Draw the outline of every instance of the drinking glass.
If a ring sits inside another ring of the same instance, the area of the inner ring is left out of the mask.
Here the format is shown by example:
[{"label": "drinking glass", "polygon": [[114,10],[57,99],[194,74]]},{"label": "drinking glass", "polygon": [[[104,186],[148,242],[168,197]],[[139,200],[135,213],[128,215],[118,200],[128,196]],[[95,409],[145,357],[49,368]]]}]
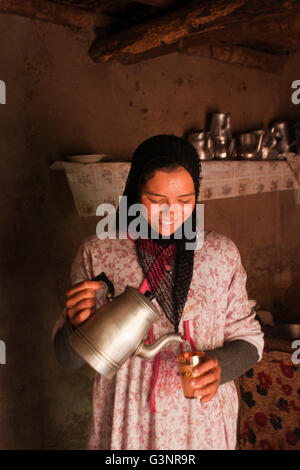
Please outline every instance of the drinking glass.
[{"label": "drinking glass", "polygon": [[193,352],[189,351],[191,352],[186,352],[182,353],[177,356],[178,360],[179,371],[181,378],[184,396],[184,397],[190,399],[198,397],[194,397],[194,388],[191,384],[191,381],[195,378],[200,376],[198,375],[194,375],[193,368],[201,363],[206,353],[198,351]]}]

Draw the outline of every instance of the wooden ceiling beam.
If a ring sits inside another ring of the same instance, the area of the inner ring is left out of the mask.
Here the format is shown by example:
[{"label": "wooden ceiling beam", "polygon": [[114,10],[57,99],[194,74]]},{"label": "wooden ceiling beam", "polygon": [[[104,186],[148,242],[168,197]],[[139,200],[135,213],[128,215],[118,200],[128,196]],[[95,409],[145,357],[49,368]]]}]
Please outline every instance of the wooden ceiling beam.
[{"label": "wooden ceiling beam", "polygon": [[90,47],[89,55],[96,62],[105,62],[109,60],[119,60],[130,55],[141,54],[156,48],[175,43],[182,39],[196,34],[203,37],[207,34],[214,35],[225,33],[230,33],[231,28],[236,27],[237,31],[242,23],[246,26],[257,21],[264,21],[274,18],[279,18],[283,15],[292,15],[300,11],[300,2],[296,0],[271,0],[264,2],[257,0],[213,0],[204,0],[199,4],[199,0],[156,19],[150,20],[120,32],[104,38],[97,38]]},{"label": "wooden ceiling beam", "polygon": [[286,51],[293,52],[298,52],[300,49],[300,12],[294,12],[294,14],[289,16],[275,19],[270,19],[267,21],[260,21],[255,24],[243,25],[239,28],[235,28],[233,32],[236,36],[239,34],[241,39],[253,47],[267,47],[275,52],[282,52]]},{"label": "wooden ceiling beam", "polygon": [[213,45],[211,46],[207,45],[203,46],[186,48],[184,54],[196,56],[207,57],[226,63],[259,70],[270,73],[276,74],[281,73],[284,65],[287,60],[287,56],[283,55],[276,55],[258,51],[250,48],[234,45],[223,46]]},{"label": "wooden ceiling beam", "polygon": [[212,5],[210,0],[203,0],[200,7],[198,1],[192,2],[191,6],[178,9],[174,12],[167,14],[153,20],[146,21],[120,32],[104,38],[96,38],[90,48],[89,53],[92,59],[96,62],[104,62],[114,59],[120,59],[121,55],[135,54],[139,54],[160,46],[171,44],[196,31],[202,26],[212,22],[223,17],[247,3],[248,0],[215,0]]},{"label": "wooden ceiling beam", "polygon": [[283,55],[276,55],[264,52],[257,51],[251,48],[232,45],[202,45],[184,46],[182,50],[182,43],[178,43],[159,47],[140,54],[123,56],[120,62],[124,65],[129,65],[176,52],[185,55],[190,55],[200,57],[207,57],[218,61],[243,67],[251,68],[274,74],[281,73],[288,56]]},{"label": "wooden ceiling beam", "polygon": [[71,6],[54,3],[46,0],[0,0],[0,13],[11,14],[61,25],[79,28],[84,28],[93,25],[99,26],[106,25],[111,22],[111,18],[108,16],[92,12]]},{"label": "wooden ceiling beam", "polygon": [[244,45],[254,49],[266,48],[266,52],[279,53],[284,53],[285,51],[296,52],[300,50],[300,12],[295,12],[286,16],[286,15],[276,18],[271,18],[263,20],[257,20],[254,22],[244,22],[222,30],[206,32],[189,36],[183,39],[184,46],[186,46],[209,43],[210,44],[218,44],[222,43]]}]

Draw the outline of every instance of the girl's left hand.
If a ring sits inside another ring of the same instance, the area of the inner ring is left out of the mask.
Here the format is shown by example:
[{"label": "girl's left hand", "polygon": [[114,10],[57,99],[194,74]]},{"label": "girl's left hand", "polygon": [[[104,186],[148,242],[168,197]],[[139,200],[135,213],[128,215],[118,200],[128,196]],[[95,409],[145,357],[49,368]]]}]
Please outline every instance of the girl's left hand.
[{"label": "girl's left hand", "polygon": [[212,399],[217,392],[221,379],[221,368],[216,357],[206,353],[202,360],[200,365],[195,366],[193,369],[193,376],[197,376],[201,375],[201,377],[194,377],[191,383],[194,388],[194,396],[200,398],[201,403],[205,403]]}]

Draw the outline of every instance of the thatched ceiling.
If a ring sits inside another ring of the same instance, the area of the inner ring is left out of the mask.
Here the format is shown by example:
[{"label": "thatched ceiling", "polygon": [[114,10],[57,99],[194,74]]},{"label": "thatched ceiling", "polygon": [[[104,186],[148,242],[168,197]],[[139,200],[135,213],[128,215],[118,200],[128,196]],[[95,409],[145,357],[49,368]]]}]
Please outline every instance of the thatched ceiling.
[{"label": "thatched ceiling", "polygon": [[94,62],[103,62],[117,60],[125,64],[132,63],[176,51],[183,54],[194,54],[244,66],[257,68],[273,73],[279,73],[288,56],[300,52],[300,0],[294,0],[207,0],[142,0],[138,1],[118,0],[0,0],[0,13],[20,15],[73,28],[82,28],[93,27],[96,36],[88,52]]}]

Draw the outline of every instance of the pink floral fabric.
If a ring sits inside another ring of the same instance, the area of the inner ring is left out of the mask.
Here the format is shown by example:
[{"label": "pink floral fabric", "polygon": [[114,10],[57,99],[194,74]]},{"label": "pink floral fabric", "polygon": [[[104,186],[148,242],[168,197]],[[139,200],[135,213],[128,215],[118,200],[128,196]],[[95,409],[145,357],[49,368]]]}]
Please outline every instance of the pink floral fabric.
[{"label": "pink floral fabric", "polygon": [[[184,398],[178,373],[176,356],[180,351],[180,343],[171,343],[161,351],[159,373],[155,389],[155,400],[156,414],[150,411],[150,396],[153,379],[155,359],[147,361],[137,357],[128,358],[111,381],[96,373],[93,391],[93,409],[87,445],[88,449],[139,450],[145,449],[160,450],[235,449],[238,411],[238,398],[234,382],[228,382],[220,386],[217,393],[212,400],[202,405],[198,399],[189,400]],[[262,335],[259,325],[249,303],[245,286],[246,276],[237,247],[230,238],[212,231],[205,231],[203,247],[195,251],[194,272],[185,308],[178,330],[183,334],[183,322],[189,320],[190,334],[196,344],[198,350],[212,350],[222,346],[225,341],[250,336],[261,341]],[[134,244],[130,239],[100,240],[94,234],[83,241],[73,262],[71,273],[71,279],[73,284],[93,277],[104,271],[115,287],[115,295],[120,294],[129,285],[139,288],[144,278],[135,250]],[[154,338],[173,331],[173,327],[162,313],[160,320],[155,323],[153,328]],[[97,301],[94,309],[99,308],[106,300],[106,288],[97,292]],[[155,306],[161,311],[160,307],[154,299]]]}]

